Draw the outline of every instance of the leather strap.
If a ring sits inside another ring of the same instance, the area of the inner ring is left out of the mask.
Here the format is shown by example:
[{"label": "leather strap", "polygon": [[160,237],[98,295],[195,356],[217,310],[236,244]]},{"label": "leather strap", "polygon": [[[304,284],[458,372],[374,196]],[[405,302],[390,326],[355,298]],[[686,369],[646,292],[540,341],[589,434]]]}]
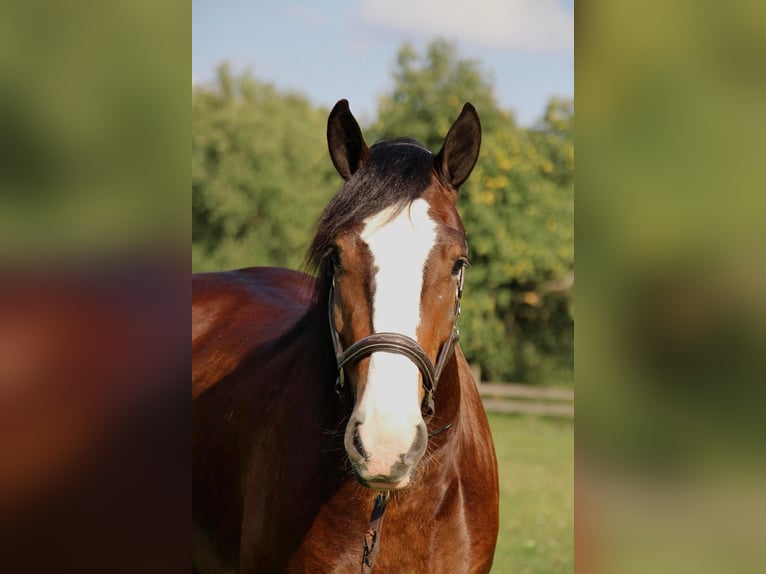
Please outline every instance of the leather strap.
[{"label": "leather strap", "polygon": [[367,532],[365,533],[364,546],[361,569],[361,574],[368,574],[372,572],[373,564],[379,550],[379,541],[381,534],[384,514],[388,500],[388,493],[382,493],[377,495],[371,515],[371,517]]},{"label": "leather strap", "polygon": [[332,341],[337,362],[338,374],[336,381],[336,391],[341,397],[345,389],[344,367],[376,352],[385,352],[403,355],[412,361],[418,368],[422,376],[422,382],[425,392],[423,407],[424,414],[430,416],[434,414],[434,394],[440,377],[449,360],[460,337],[457,321],[461,311],[460,300],[462,296],[464,280],[464,269],[460,269],[457,285],[453,325],[450,335],[441,348],[435,366],[424,349],[413,339],[403,334],[387,332],[374,333],[355,342],[344,351],[334,321],[334,299],[335,279],[333,275],[329,293],[328,310],[328,317]]}]

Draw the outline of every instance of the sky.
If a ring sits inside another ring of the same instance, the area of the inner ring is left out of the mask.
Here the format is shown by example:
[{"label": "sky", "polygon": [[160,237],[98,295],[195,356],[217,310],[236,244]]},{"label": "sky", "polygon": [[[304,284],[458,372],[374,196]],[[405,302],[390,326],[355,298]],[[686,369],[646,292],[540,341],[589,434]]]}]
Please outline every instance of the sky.
[{"label": "sky", "polygon": [[192,83],[204,83],[213,79],[218,64],[228,60],[235,72],[250,70],[257,79],[274,83],[278,88],[301,91],[316,104],[330,108],[338,99],[347,98],[353,112],[364,125],[375,118],[379,98],[394,87],[391,75],[397,51],[407,41],[421,54],[429,41],[439,37],[455,42],[461,56],[478,60],[481,69],[494,79],[495,95],[501,107],[512,110],[521,125],[530,126],[541,117],[551,96],[574,97],[574,35],[573,0],[248,0],[192,0]]}]

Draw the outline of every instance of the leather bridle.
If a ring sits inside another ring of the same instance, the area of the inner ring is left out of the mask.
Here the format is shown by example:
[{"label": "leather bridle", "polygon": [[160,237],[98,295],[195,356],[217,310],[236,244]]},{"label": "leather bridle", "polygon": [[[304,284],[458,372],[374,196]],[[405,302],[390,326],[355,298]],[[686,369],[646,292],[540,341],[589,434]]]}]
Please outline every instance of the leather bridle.
[{"label": "leather bridle", "polygon": [[[342,400],[347,398],[344,368],[375,352],[385,352],[403,355],[412,361],[420,371],[425,395],[421,406],[424,416],[434,415],[434,396],[439,379],[460,337],[457,321],[461,311],[460,303],[464,284],[464,266],[459,271],[456,289],[453,322],[449,337],[441,347],[434,366],[427,353],[417,341],[403,334],[388,332],[374,333],[353,343],[344,351],[335,325],[334,310],[335,277],[333,273],[329,291],[328,310],[329,328],[336,358],[338,373],[335,386],[336,392]],[[368,528],[365,534],[361,570],[362,574],[371,574],[375,558],[378,552],[384,514],[388,499],[388,493],[381,493],[376,498]],[[428,436],[434,436],[450,428],[453,423],[449,423]]]},{"label": "leather bridle", "polygon": [[329,293],[328,310],[330,331],[337,363],[338,373],[335,388],[339,396],[343,397],[346,391],[345,382],[344,367],[376,352],[385,352],[403,355],[412,361],[418,368],[422,376],[422,385],[425,392],[422,409],[425,416],[434,415],[434,394],[442,372],[453,353],[460,336],[457,321],[461,311],[460,300],[462,296],[464,280],[464,267],[460,267],[456,290],[453,323],[450,335],[441,348],[434,366],[426,352],[418,342],[404,334],[388,332],[374,333],[355,342],[344,351],[334,322],[334,302],[335,278],[333,274]]}]

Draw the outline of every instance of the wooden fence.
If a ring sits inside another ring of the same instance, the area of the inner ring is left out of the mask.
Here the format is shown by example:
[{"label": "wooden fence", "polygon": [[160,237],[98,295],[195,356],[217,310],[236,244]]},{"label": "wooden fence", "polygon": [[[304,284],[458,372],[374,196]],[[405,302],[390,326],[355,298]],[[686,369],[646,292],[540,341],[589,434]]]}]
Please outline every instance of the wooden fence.
[{"label": "wooden fence", "polygon": [[515,383],[499,383],[487,382],[478,384],[485,408],[488,412],[503,413],[520,413],[562,417],[574,417],[574,391],[569,389],[557,389],[540,387]]}]

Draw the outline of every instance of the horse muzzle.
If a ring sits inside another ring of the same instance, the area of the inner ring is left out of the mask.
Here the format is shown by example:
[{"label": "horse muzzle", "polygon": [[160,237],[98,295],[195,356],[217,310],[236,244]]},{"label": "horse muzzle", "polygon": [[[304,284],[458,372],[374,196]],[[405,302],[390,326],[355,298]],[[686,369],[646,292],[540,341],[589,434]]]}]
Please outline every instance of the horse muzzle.
[{"label": "horse muzzle", "polygon": [[401,431],[395,436],[377,436],[373,433],[365,433],[364,425],[352,417],[346,430],[344,445],[357,479],[363,485],[378,490],[399,490],[409,485],[412,473],[424,455],[427,445],[428,437],[426,425],[422,421],[411,430],[406,441],[401,440],[403,435]]}]

